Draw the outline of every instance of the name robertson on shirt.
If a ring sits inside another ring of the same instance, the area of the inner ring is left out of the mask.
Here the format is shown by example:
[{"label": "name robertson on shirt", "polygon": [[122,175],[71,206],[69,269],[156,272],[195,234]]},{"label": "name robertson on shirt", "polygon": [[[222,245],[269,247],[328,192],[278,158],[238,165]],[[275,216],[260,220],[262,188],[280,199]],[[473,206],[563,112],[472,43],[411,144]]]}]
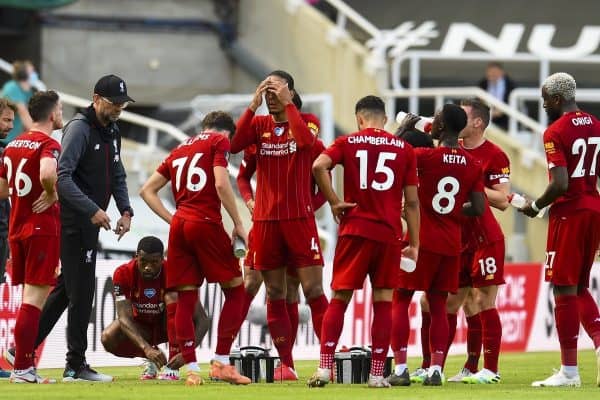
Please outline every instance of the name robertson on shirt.
[{"label": "name robertson on shirt", "polygon": [[282,143],[273,143],[265,142],[261,143],[261,146],[259,154],[262,156],[268,156],[279,157],[288,155],[296,152],[297,146],[295,141],[289,141]]},{"label": "name robertson on shirt", "polygon": [[350,144],[367,144],[379,146],[385,146],[383,145],[393,146],[401,148],[405,148],[405,143],[403,140],[394,138],[387,137],[369,136],[351,136],[346,140]]},{"label": "name robertson on shirt", "polygon": [[32,150],[36,150],[40,148],[41,144],[41,143],[36,141],[26,140],[20,139],[22,140],[14,140],[5,147],[10,148],[24,148]]}]

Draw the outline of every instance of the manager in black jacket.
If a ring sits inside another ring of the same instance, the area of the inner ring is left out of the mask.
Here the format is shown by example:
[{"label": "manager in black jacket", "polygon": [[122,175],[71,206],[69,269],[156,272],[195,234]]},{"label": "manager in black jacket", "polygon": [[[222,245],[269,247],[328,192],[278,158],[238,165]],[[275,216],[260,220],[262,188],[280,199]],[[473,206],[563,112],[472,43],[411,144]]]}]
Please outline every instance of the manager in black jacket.
[{"label": "manager in black jacket", "polygon": [[121,140],[116,122],[122,110],[133,100],[128,96],[125,81],[114,75],[101,77],[94,87],[93,104],[73,118],[63,129],[62,150],[58,165],[58,188],[61,210],[61,259],[62,271],[57,284],[49,296],[42,313],[37,345],[44,340],[64,311],[68,306],[67,341],[68,349],[63,381],[113,381],[112,377],[95,371],[86,363],[87,332],[95,289],[95,267],[99,228],[111,229],[111,222],[105,211],[112,195],[122,216],[116,223],[114,231],[121,238],[129,229],[133,212],[130,205],[126,183],[126,174],[120,158]]}]

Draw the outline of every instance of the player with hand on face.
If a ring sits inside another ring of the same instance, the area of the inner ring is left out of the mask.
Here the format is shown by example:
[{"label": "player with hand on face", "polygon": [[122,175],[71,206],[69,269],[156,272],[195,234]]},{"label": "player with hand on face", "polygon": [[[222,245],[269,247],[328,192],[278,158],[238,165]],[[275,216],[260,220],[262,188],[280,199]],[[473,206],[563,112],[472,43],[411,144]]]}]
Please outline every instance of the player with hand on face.
[{"label": "player with hand on face", "polygon": [[[254,269],[261,271],[267,291],[267,319],[271,336],[280,356],[281,366],[275,373],[275,380],[297,380],[292,354],[293,334],[286,303],[287,267],[295,268],[310,309],[315,333],[320,339],[321,323],[328,303],[322,288],[322,273],[323,261],[311,197],[311,168],[316,137],[293,103],[294,92],[294,80],[286,71],[274,71],[256,88],[255,95],[248,108],[238,121],[236,133],[232,138],[231,149],[234,154],[256,144],[257,179],[256,201],[253,213],[253,225]],[[266,116],[254,116],[255,111],[262,103],[264,95],[270,115]]]}]

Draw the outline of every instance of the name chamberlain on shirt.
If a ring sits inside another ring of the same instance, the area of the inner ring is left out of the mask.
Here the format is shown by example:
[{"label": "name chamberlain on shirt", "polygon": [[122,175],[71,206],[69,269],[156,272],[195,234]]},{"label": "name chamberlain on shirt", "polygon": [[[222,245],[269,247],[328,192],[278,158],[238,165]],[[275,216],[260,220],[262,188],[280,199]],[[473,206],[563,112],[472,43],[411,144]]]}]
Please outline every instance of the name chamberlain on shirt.
[{"label": "name chamberlain on shirt", "polygon": [[383,145],[393,146],[401,148],[405,148],[405,143],[403,140],[389,137],[369,136],[349,136],[347,140],[348,144],[367,144],[379,146],[385,146]]}]

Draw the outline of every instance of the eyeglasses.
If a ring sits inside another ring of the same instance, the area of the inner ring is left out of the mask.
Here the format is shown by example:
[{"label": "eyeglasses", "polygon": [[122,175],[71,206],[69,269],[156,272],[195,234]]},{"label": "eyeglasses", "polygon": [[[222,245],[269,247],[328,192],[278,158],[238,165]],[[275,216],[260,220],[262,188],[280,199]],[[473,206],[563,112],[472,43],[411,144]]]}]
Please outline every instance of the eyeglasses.
[{"label": "eyeglasses", "polygon": [[100,96],[101,99],[113,106],[122,109],[124,109],[131,103],[127,101],[123,103],[115,103],[110,100],[107,98]]}]

